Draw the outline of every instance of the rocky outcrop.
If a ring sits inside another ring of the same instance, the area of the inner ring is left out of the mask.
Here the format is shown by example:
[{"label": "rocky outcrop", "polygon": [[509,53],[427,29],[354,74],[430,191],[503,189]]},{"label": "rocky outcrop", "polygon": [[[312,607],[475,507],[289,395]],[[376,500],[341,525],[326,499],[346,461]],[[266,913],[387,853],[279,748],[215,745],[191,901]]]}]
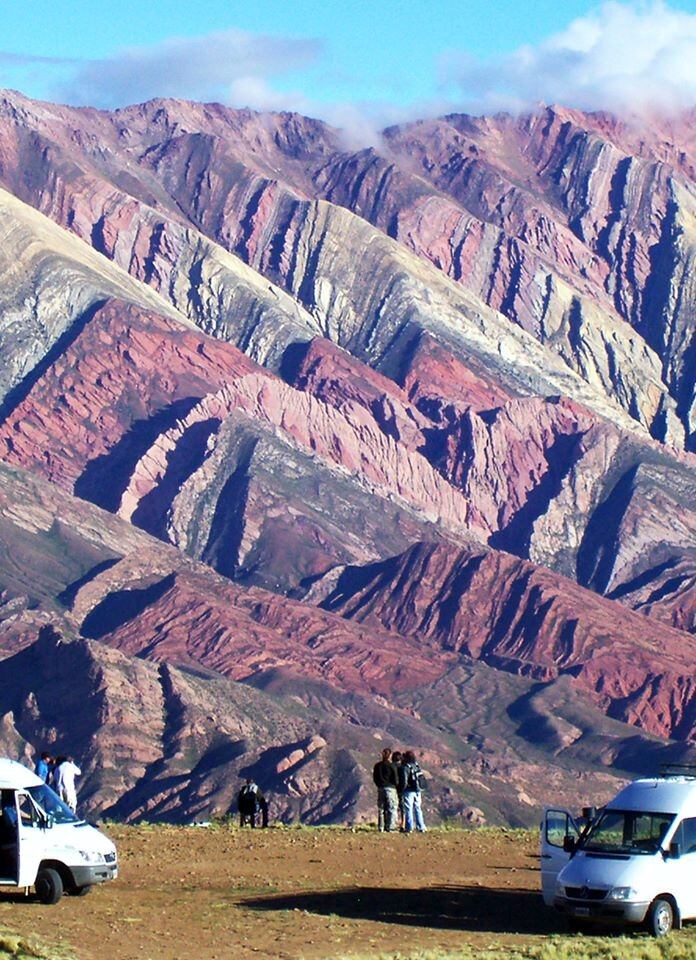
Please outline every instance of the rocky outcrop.
[{"label": "rocky outcrop", "polygon": [[168,318],[177,315],[172,307],[150,290],[110,263],[93,250],[0,188],[0,268],[3,280],[0,290],[0,391],[3,412],[7,412],[33,381],[37,379],[45,363],[57,355],[104,301],[115,297],[159,312]]},{"label": "rocky outcrop", "polygon": [[695,533],[693,474],[688,461],[670,456],[656,444],[637,442],[583,408],[561,398],[514,398],[499,391],[426,339],[413,353],[414,361],[401,376],[407,392],[324,340],[314,340],[299,352],[293,368],[285,371],[293,383],[339,408],[358,402],[374,413],[382,430],[421,452],[447,481],[466,495],[472,523],[484,530],[489,544],[539,563],[681,629],[694,630],[693,545]]},{"label": "rocky outcrop", "polygon": [[[662,592],[661,564],[688,562],[693,522],[687,495],[680,495],[682,531],[669,534],[670,555],[636,565],[631,556],[647,558],[645,543],[666,541],[654,531],[674,511],[672,488],[687,483],[687,466],[664,455],[651,485],[641,484],[633,497],[632,520],[617,538],[600,518],[618,473],[657,457],[650,445],[634,446],[629,459],[619,432],[585,408],[563,399],[523,397],[518,376],[516,395],[498,384],[484,354],[469,357],[467,366],[428,334],[418,334],[403,354],[397,376],[403,388],[321,337],[284,351],[279,366],[294,391],[231,347],[205,337],[148,291],[103,262],[148,307],[112,297],[98,301],[67,329],[11,398],[0,438],[6,460],[38,470],[55,482],[129,518],[227,574],[285,591],[295,589],[339,563],[362,563],[403,550],[411,540],[440,535],[433,524],[455,537],[465,533],[551,566],[600,591],[616,590],[623,601],[691,627],[691,583],[683,583],[677,605],[670,589]],[[56,258],[60,231],[11,199],[7,204],[37,248]],[[649,602],[623,585],[655,568]],[[589,572],[595,554],[618,570],[612,579]],[[52,293],[39,284],[36,310],[51,309]],[[382,514],[375,514],[372,494],[382,497]],[[84,250],[68,236],[73,259]],[[629,530],[647,529],[632,546]],[[364,518],[352,535],[356,515]],[[655,520],[641,522],[642,512]]]},{"label": "rocky outcrop", "polygon": [[[389,148],[416,159],[418,174],[487,224],[504,232],[505,241],[498,246],[499,258],[490,274],[489,303],[505,297],[504,312],[525,325],[542,324],[551,319],[558,294],[558,277],[598,304],[610,300],[613,310],[604,309],[605,325],[613,314],[635,329],[661,360],[664,381],[689,432],[694,428],[683,394],[693,397],[692,373],[687,360],[691,337],[693,289],[683,266],[694,258],[693,213],[694,208],[693,165],[688,146],[688,118],[663,139],[646,125],[637,129],[605,116],[592,116],[559,108],[548,108],[535,116],[480,118],[457,116],[388,132]],[[525,248],[529,245],[550,264],[546,280],[550,296],[542,306],[529,304],[527,280],[543,272]],[[589,318],[581,337],[589,343],[598,336],[588,353],[601,357],[601,331],[595,321]],[[633,339],[615,325],[614,342]],[[573,351],[572,336],[561,352]],[[575,312],[585,312],[577,298]],[[584,364],[576,350],[576,363]]]},{"label": "rocky outcrop", "polygon": [[[414,643],[407,652],[402,638],[358,628],[312,607],[263,590],[242,588],[214,574],[209,568],[188,561],[180,552],[159,542],[126,522],[84,502],[62,494],[57,488],[3,463],[0,503],[3,537],[3,584],[11,582],[15,594],[51,600],[76,633],[120,647],[126,652],[189,665],[196,662],[238,679],[247,678],[264,668],[301,664],[306,675],[327,679],[344,675],[349,688],[369,686],[381,694],[419,682],[418,678],[438,676],[446,667],[446,660],[432,660]],[[54,560],[69,550],[71,561],[62,568]]]}]

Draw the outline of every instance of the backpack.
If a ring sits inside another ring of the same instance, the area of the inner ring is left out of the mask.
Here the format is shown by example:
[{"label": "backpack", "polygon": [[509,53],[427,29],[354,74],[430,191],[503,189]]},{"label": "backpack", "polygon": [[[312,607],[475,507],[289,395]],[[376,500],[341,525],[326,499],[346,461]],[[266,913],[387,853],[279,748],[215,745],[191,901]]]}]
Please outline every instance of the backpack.
[{"label": "backpack", "polygon": [[408,764],[407,768],[405,789],[408,791],[423,791],[427,790],[427,781],[418,764]]}]

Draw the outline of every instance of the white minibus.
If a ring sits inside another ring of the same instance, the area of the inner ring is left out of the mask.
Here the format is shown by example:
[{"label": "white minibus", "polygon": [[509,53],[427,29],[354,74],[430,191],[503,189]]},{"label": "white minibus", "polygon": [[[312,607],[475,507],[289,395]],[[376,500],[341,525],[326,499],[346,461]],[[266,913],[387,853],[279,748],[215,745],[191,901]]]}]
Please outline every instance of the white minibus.
[{"label": "white minibus", "polygon": [[567,916],[572,926],[579,927],[594,921],[611,921],[629,924],[645,924],[655,936],[663,936],[686,920],[696,918],[696,775],[673,773],[650,779],[640,779],[623,788],[599,813],[590,815],[582,829],[568,810],[550,808],[545,811],[541,834],[541,877],[544,902]]},{"label": "white minibus", "polygon": [[45,904],[57,903],[64,891],[74,895],[85,895],[95,884],[116,878],[118,869],[116,848],[112,842],[98,829],[77,817],[37,775],[16,761],[0,757],[0,886],[26,888],[33,887],[38,898]]}]

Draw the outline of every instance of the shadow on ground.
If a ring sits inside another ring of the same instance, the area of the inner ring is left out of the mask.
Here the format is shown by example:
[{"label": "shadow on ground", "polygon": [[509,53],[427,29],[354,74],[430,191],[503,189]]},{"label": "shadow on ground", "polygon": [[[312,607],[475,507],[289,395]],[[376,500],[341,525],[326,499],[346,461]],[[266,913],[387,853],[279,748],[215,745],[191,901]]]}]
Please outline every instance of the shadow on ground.
[{"label": "shadow on ground", "polygon": [[265,911],[302,910],[316,914],[440,929],[444,928],[496,933],[543,934],[564,930],[561,919],[544,906],[539,892],[520,889],[498,889],[475,886],[440,886],[415,889],[363,887],[249,899],[244,901],[244,907]]}]

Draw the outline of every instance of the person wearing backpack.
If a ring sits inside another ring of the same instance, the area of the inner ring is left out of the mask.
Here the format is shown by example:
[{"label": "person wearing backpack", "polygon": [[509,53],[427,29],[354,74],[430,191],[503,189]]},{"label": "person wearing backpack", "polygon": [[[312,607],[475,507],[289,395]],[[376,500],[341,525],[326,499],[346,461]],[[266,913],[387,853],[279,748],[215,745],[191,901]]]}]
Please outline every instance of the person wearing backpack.
[{"label": "person wearing backpack", "polygon": [[248,777],[238,794],[237,801],[240,820],[240,827],[244,827],[247,823],[250,827],[255,828],[256,824],[256,819],[259,806],[259,789],[256,783]]},{"label": "person wearing backpack", "polygon": [[405,751],[403,761],[399,771],[400,775],[404,814],[404,832],[409,833],[413,831],[415,822],[415,829],[420,832],[427,832],[423,816],[421,797],[425,784],[425,778],[418,763],[414,751]]}]

